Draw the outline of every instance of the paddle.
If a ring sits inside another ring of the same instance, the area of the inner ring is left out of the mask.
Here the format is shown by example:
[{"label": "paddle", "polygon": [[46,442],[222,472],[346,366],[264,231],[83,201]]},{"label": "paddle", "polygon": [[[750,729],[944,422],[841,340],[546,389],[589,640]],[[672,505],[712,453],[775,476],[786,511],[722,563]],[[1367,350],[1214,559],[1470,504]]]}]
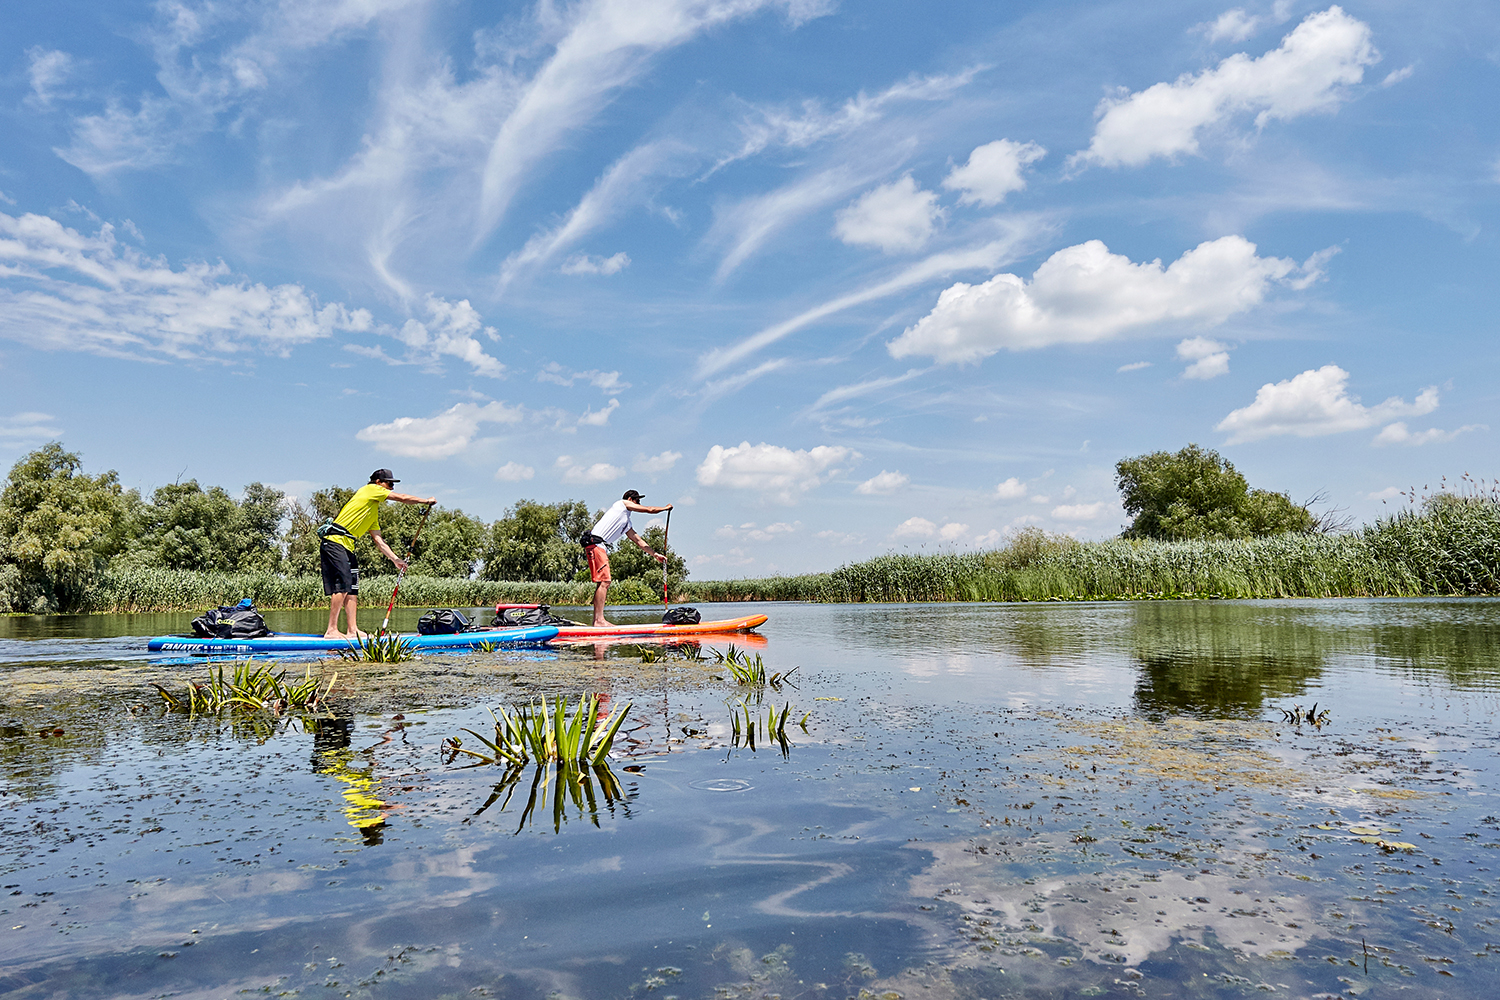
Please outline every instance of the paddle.
[{"label": "paddle", "polygon": [[[404,576],[405,568],[398,570],[398,575],[384,619],[377,635],[382,635],[386,632],[401,582]],[[419,526],[408,547],[407,563],[409,564],[414,554],[415,546],[433,506],[432,504],[428,504],[419,522]]]},{"label": "paddle", "polygon": [[[664,614],[669,604],[668,591],[668,561],[664,558],[663,565],[663,580]],[[663,557],[668,556],[668,541],[671,509],[666,512],[666,519],[664,528],[663,543]]]}]

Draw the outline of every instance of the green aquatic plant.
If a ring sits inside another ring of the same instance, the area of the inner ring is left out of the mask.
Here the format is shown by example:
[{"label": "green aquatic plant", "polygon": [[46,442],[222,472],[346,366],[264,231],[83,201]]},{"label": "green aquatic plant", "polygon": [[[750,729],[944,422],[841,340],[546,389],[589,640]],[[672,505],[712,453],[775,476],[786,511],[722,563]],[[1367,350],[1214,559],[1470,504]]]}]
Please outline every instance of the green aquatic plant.
[{"label": "green aquatic plant", "polygon": [[490,653],[495,652],[499,647],[498,643],[491,641],[482,641],[475,647],[477,652]]},{"label": "green aquatic plant", "polygon": [[[613,815],[617,806],[628,806],[628,798],[619,780],[605,762],[594,765],[559,764],[554,767],[538,764],[533,767],[528,797],[522,810],[516,830],[517,835],[535,821],[535,817],[546,812],[550,800],[554,832],[559,832],[568,815],[568,804],[572,804],[579,817],[588,819],[594,826],[599,827],[601,810]],[[527,772],[526,764],[512,764],[483,804],[463,821],[467,824],[499,802],[499,812],[507,809]]]},{"label": "green aquatic plant", "polygon": [[275,674],[270,666],[246,661],[234,664],[229,674],[221,664],[215,673],[212,669],[203,683],[191,682],[183,693],[174,695],[161,685],[153,683],[170,710],[199,714],[210,714],[237,708],[281,714],[313,710],[326,698],[338,676],[334,672],[325,688],[320,678],[313,677],[309,666],[301,679],[287,680],[285,670]]},{"label": "green aquatic plant", "polygon": [[569,713],[566,700],[560,694],[551,707],[544,698],[513,709],[505,706],[491,712],[494,723],[493,740],[469,728],[464,730],[479,739],[489,753],[464,748],[460,739],[451,737],[444,745],[450,760],[461,754],[487,764],[519,765],[533,760],[540,763],[559,762],[593,766],[602,763],[609,753],[615,737],[631,706],[629,702],[604,719],[600,719],[600,703],[597,695],[581,696],[575,709]]},{"label": "green aquatic plant", "polygon": [[[791,745],[786,733],[786,726],[792,715],[792,705],[788,702],[780,711],[774,704],[767,706],[764,717],[747,703],[741,703],[731,714],[731,745],[735,747],[743,746],[752,751],[756,750],[757,731],[765,740],[776,742],[784,757],[789,755]],[[804,731],[810,714],[804,714],[800,724]]]},{"label": "green aquatic plant", "polygon": [[761,655],[757,653],[752,660],[748,651],[740,651],[731,643],[726,652],[712,650],[716,663],[724,665],[739,686],[762,687],[769,685],[778,691],[782,682],[787,681],[798,668],[794,667],[784,673],[768,673]]},{"label": "green aquatic plant", "polygon": [[416,655],[415,648],[410,641],[394,633],[379,634],[366,634],[357,641],[351,640],[348,650],[340,651],[341,658],[353,661],[362,660],[379,663],[399,663],[414,659]]}]

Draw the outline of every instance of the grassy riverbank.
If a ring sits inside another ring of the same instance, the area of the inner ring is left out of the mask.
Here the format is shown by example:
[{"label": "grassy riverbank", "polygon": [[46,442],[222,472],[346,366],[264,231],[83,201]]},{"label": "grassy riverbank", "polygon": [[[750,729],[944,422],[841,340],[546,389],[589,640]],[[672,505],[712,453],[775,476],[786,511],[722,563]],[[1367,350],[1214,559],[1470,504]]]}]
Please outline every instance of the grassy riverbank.
[{"label": "grassy riverbank", "polygon": [[[1491,495],[1472,497],[1441,495],[1420,508],[1343,535],[1293,534],[1238,540],[1080,542],[1035,531],[1022,533],[1006,548],[987,552],[881,556],[827,573],[725,581],[685,582],[674,601],[797,601],[848,602],[1092,600],[1212,597],[1234,598],[1500,595],[1500,501]],[[326,607],[319,577],[255,573],[207,573],[177,570],[141,569],[105,573],[92,588],[83,610],[94,612],[142,612],[196,610],[251,597],[260,608]],[[593,584],[570,582],[505,582],[410,576],[401,583],[400,604],[407,607],[482,607],[501,602],[579,605],[591,600]],[[661,598],[655,587],[633,579],[618,583],[609,591],[612,604],[653,604]],[[362,601],[371,606],[388,602],[394,575],[362,580]]]}]

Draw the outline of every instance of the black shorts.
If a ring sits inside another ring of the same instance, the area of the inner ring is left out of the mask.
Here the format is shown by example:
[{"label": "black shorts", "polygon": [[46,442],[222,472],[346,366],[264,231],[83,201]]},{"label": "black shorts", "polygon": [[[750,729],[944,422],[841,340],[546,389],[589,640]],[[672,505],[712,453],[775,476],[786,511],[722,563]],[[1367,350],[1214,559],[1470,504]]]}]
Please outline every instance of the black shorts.
[{"label": "black shorts", "polygon": [[337,542],[325,538],[320,544],[320,559],[325,595],[344,593],[358,596],[359,588],[359,566],[355,554]]}]

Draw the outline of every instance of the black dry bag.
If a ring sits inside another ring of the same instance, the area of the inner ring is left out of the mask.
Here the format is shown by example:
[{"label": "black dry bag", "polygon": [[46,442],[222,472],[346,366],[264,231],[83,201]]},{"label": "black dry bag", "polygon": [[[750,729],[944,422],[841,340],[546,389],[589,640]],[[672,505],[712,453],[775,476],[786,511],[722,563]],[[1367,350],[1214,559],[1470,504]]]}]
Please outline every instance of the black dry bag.
[{"label": "black dry bag", "polygon": [[535,608],[520,609],[516,608],[501,610],[494,619],[493,626],[498,628],[505,627],[554,626],[575,626],[579,623],[550,614],[550,606],[542,605]]},{"label": "black dry bag", "polygon": [[470,619],[464,613],[451,609],[435,609],[424,613],[418,621],[417,632],[423,635],[445,635],[456,634],[466,631],[470,626]]},{"label": "black dry bag", "polygon": [[208,611],[191,622],[195,636],[202,638],[249,639],[272,635],[259,612],[255,610],[250,599],[245,598],[235,606],[224,606]]},{"label": "black dry bag", "polygon": [[662,619],[665,624],[672,625],[679,625],[700,624],[701,616],[697,609],[685,606],[673,607],[665,612]]}]

